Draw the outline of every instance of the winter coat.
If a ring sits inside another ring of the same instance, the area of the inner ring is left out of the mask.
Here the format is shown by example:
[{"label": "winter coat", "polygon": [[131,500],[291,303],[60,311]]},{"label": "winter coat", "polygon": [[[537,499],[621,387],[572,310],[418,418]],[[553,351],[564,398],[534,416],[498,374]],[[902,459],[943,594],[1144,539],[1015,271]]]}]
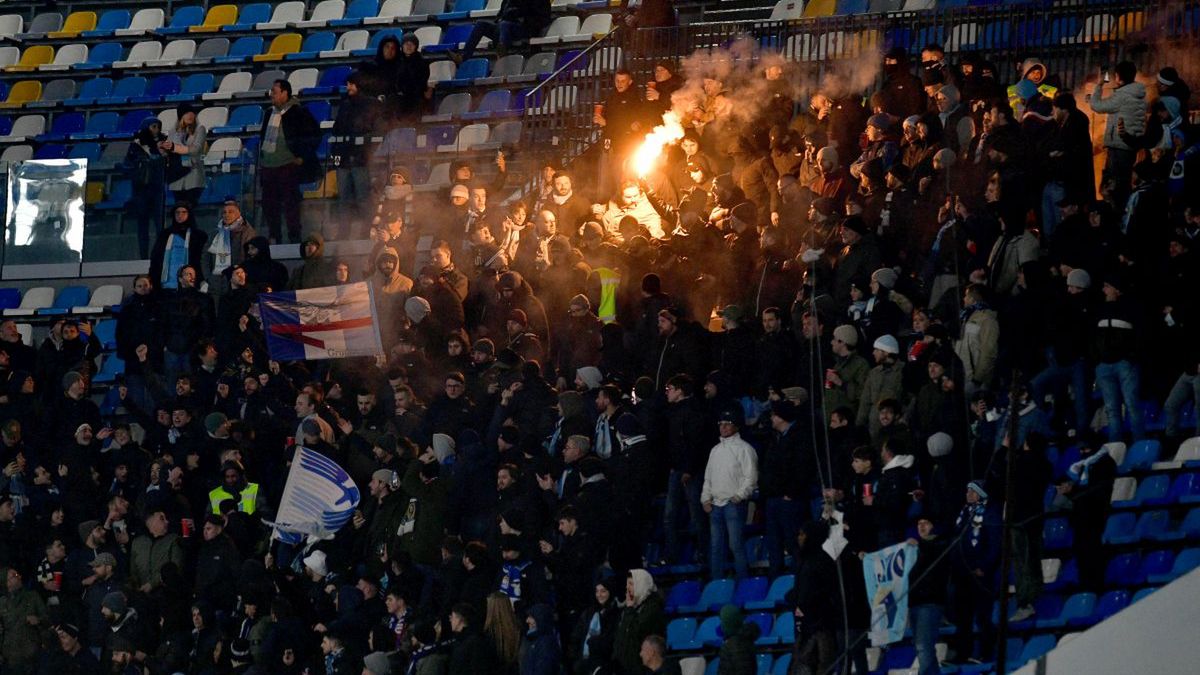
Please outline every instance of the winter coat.
[{"label": "winter coat", "polygon": [[1025,230],[1015,235],[1005,235],[996,240],[988,259],[988,281],[990,289],[998,296],[1010,295],[1016,285],[1018,274],[1022,265],[1039,259],[1039,240],[1031,231]]},{"label": "winter coat", "polygon": [[161,296],[155,290],[144,296],[132,294],[124,300],[117,318],[116,335],[117,353],[125,361],[127,373],[141,373],[141,365],[136,355],[136,350],[139,345],[146,344],[149,352],[148,360],[152,369],[161,365],[162,353]]},{"label": "winter coat", "polygon": [[642,641],[649,635],[665,635],[666,623],[663,598],[657,592],[653,592],[635,607],[624,606],[617,627],[614,648],[614,659],[625,673],[640,673],[642,666],[639,654]]},{"label": "winter coat", "polygon": [[557,634],[553,608],[546,604],[536,604],[529,610],[538,627],[522,639],[520,675],[557,675],[562,672],[562,652]]},{"label": "winter coat", "polygon": [[409,500],[401,526],[400,543],[412,556],[415,562],[428,565],[436,565],[440,559],[440,549],[446,521],[447,495],[447,482],[439,477],[427,485],[419,474],[421,462],[411,462],[403,478],[402,487]]},{"label": "winter coat", "polygon": [[961,336],[955,343],[954,349],[956,354],[962,361],[967,381],[976,383],[979,387],[986,387],[991,384],[995,374],[995,366],[998,350],[1000,327],[995,310],[982,308],[973,312],[961,328]]},{"label": "winter coat", "polygon": [[1090,330],[1092,342],[1091,347],[1091,356],[1096,363],[1110,364],[1133,358],[1137,339],[1135,314],[1132,303],[1124,296],[1113,302],[1103,302],[1096,306],[1094,313],[1096,323]]},{"label": "winter coat", "polygon": [[754,675],[757,671],[755,642],[759,637],[760,629],[757,624],[750,622],[742,623],[741,627],[733,636],[726,636],[720,647],[718,656],[720,661],[717,672],[718,675]]},{"label": "winter coat", "polygon": [[907,525],[910,521],[910,509],[914,503],[910,493],[920,485],[914,468],[915,462],[912,455],[896,455],[883,469],[880,474],[872,508],[875,513],[875,520],[878,530],[878,546],[882,548],[903,541]]},{"label": "winter coat", "polygon": [[[33,590],[22,588],[14,592],[6,593],[0,597],[0,653],[5,661],[6,669],[16,673],[22,672],[22,667],[32,667],[36,655],[40,652],[41,636],[48,618],[46,608],[39,594]],[[39,618],[38,625],[30,625],[27,620],[28,615]]]},{"label": "winter coat", "polygon": [[[300,290],[328,286],[334,283],[336,267],[333,261],[325,258],[324,251],[325,240],[319,232],[314,232],[303,239],[299,245],[300,256],[303,261],[302,265],[293,271],[288,282],[288,290]],[[316,245],[316,251],[310,256],[305,254],[305,248],[310,243]]]},{"label": "winter coat", "polygon": [[155,538],[148,533],[134,539],[131,545],[130,562],[130,582],[135,586],[141,586],[148,583],[154,588],[161,584],[160,574],[164,565],[170,562],[182,569],[184,565],[184,553],[177,534],[171,533]]},{"label": "winter coat", "polygon": [[880,401],[891,398],[900,401],[904,395],[902,383],[903,377],[903,363],[894,360],[877,365],[869,371],[863,384],[862,392],[859,402],[855,424],[860,427],[868,428],[872,434],[878,432],[879,424],[876,407]]},{"label": "winter coat", "polygon": [[[283,140],[291,154],[302,161],[300,176],[301,183],[315,181],[321,174],[321,167],[316,154],[322,135],[319,125],[309,110],[292,99],[285,106],[281,119],[281,128]],[[270,126],[269,121],[274,112],[273,106],[268,112],[267,121],[263,123],[259,142],[265,137]]]},{"label": "winter coat", "polygon": [[731,503],[735,498],[740,503],[748,501],[756,488],[758,479],[757,454],[754,448],[737,433],[727,437],[721,438],[710,452],[701,493],[701,502],[721,506]]},{"label": "winter coat", "polygon": [[1097,82],[1094,86],[1090,101],[1090,106],[1094,112],[1106,114],[1106,118],[1103,143],[1106,148],[1125,150],[1132,150],[1118,131],[1118,122],[1123,120],[1125,133],[1136,136],[1142,134],[1145,127],[1145,115],[1147,107],[1145,86],[1138,81],[1116,87],[1108,97],[1103,96],[1103,82]]},{"label": "winter coat", "polygon": [[[288,273],[286,266],[272,258],[269,240],[264,236],[259,235],[251,239],[243,246],[244,256],[242,264],[246,272],[247,284],[260,287],[264,289],[269,287],[273,291],[282,291],[287,287]],[[257,250],[257,254],[253,257],[248,254],[248,246],[254,246]]]},{"label": "winter coat", "polygon": [[910,591],[909,606],[930,605],[946,606],[947,601],[947,592],[949,577],[949,567],[950,555],[943,556],[948,544],[940,538],[929,540],[919,540],[917,558],[910,575],[910,579],[922,579],[921,583],[913,585]]},{"label": "winter coat", "polygon": [[[863,395],[863,387],[871,368],[864,357],[853,351],[846,357],[837,357],[831,364],[843,384],[824,389],[825,408],[827,416],[840,407],[848,407],[856,417]],[[819,376],[824,377],[823,373]]]},{"label": "winter coat", "polygon": [[[159,232],[151,249],[150,258],[149,276],[156,289],[164,286],[162,277],[167,245],[172,235],[187,239],[187,255],[186,264],[195,269],[197,287],[204,280],[204,255],[207,248],[208,236],[204,231],[193,225],[172,222],[169,226]],[[176,280],[170,279],[172,283]]]},{"label": "winter coat", "polygon": [[163,305],[163,321],[165,348],[175,354],[188,354],[194,349],[200,340],[213,335],[213,326],[215,322],[215,315],[212,298],[208,295],[194,288],[185,288],[167,292]]},{"label": "winter coat", "polygon": [[448,675],[476,675],[482,673],[488,673],[497,672],[498,660],[488,639],[478,630],[469,626],[461,633],[457,634],[452,646],[449,661]]}]

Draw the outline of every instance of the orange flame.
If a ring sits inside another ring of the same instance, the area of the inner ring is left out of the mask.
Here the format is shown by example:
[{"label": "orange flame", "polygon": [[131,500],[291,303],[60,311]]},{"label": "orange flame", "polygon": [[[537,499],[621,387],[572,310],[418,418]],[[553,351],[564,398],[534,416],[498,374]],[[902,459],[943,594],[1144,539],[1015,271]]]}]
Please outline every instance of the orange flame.
[{"label": "orange flame", "polygon": [[672,111],[668,111],[663,116],[663,123],[647,134],[643,142],[634,153],[631,159],[631,165],[638,177],[644,177],[652,168],[666,146],[677,142],[684,137],[684,130],[678,115]]}]

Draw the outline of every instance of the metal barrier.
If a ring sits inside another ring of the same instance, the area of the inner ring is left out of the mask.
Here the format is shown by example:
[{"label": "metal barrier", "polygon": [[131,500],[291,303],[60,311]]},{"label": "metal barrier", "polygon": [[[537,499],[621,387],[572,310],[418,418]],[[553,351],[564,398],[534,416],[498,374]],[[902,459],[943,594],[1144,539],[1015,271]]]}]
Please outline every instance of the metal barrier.
[{"label": "metal barrier", "polygon": [[[1030,4],[813,18],[785,21],[752,21],[690,24],[675,27],[632,30],[617,28],[578,54],[530,91],[521,144],[529,165],[586,163],[575,172],[587,176],[600,155],[599,130],[592,122],[594,108],[611,92],[611,75],[620,65],[631,72],[638,84],[652,80],[654,64],[661,59],[680,60],[697,53],[712,53],[739,43],[753,48],[737,53],[753,59],[765,54],[779,54],[792,64],[789,75],[804,95],[814,93],[827,76],[843,77],[859,64],[877,65],[883,53],[894,46],[905,46],[915,62],[922,47],[930,43],[944,46],[951,63],[969,53],[994,63],[1001,84],[1016,82],[1021,59],[1037,56],[1060,86],[1075,91],[1089,76],[1121,60],[1133,60],[1145,74],[1167,65],[1175,66],[1185,80],[1200,81],[1200,59],[1194,58],[1200,33],[1200,4],[1197,0],[1146,2],[1068,1],[1049,6]],[[878,75],[861,90],[865,96],[880,84]],[[528,190],[536,189],[537,171],[532,171]]]}]

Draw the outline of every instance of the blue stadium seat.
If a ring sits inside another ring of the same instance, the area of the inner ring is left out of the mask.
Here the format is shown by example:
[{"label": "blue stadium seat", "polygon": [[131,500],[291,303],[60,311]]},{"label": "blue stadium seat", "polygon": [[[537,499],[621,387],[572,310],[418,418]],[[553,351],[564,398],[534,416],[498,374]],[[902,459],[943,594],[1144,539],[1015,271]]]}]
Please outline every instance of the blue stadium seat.
[{"label": "blue stadium seat", "polygon": [[756,655],[756,675],[770,675],[771,668],[773,660],[771,654],[761,653]]},{"label": "blue stadium seat", "polygon": [[792,657],[791,653],[786,653],[779,656],[772,667],[771,675],[788,675],[790,669]]},{"label": "blue stadium seat", "polygon": [[1167,503],[1176,503],[1181,504],[1196,503],[1200,503],[1200,473],[1184,473],[1176,477],[1168,494]]},{"label": "blue stadium seat", "polygon": [[[1094,612],[1090,619],[1090,623],[1097,623],[1106,619],[1114,615],[1125,608],[1130,604],[1131,598],[1129,591],[1125,590],[1113,590],[1104,594],[1098,601]],[[1083,619],[1078,620],[1082,623]]]},{"label": "blue stadium seat", "polygon": [[34,152],[33,159],[38,160],[50,160],[65,159],[69,149],[65,145],[53,143],[49,143],[41,146]]},{"label": "blue stadium seat", "polygon": [[881,657],[879,668],[885,673],[893,669],[900,670],[907,670],[911,667],[916,657],[915,648],[909,645],[895,645],[888,648]]},{"label": "blue stadium seat", "polygon": [[115,82],[113,88],[111,95],[103,98],[100,102],[104,104],[122,104],[127,103],[132,99],[143,95],[147,86],[147,82],[145,78],[140,76],[129,76]]},{"label": "blue stadium seat", "polygon": [[102,150],[99,144],[94,142],[79,142],[73,143],[67,156],[70,159],[84,159],[91,163],[99,161],[101,157]]},{"label": "blue stadium seat", "polygon": [[489,70],[489,62],[487,58],[481,57],[476,57],[465,61],[457,67],[454,78],[445,82],[447,84],[456,86],[471,85],[475,79],[480,78],[487,77]]},{"label": "blue stadium seat", "polygon": [[7,115],[0,115],[0,136],[7,136],[11,133],[13,125],[13,119]]},{"label": "blue stadium seat", "polygon": [[1052,635],[1038,635],[1031,638],[1025,645],[1017,659],[1009,661],[1009,665],[1015,668],[1023,664],[1041,657],[1048,653],[1056,647],[1057,643],[1056,637]]},{"label": "blue stadium seat", "polygon": [[109,136],[115,138],[131,138],[140,128],[142,121],[155,115],[152,111],[146,110],[136,110],[123,114],[115,132]]},{"label": "blue stadium seat", "polygon": [[426,147],[434,147],[438,145],[449,145],[455,141],[459,127],[456,125],[442,125],[438,126],[430,127],[426,130]]},{"label": "blue stadium seat", "polygon": [[681,605],[686,606],[695,605],[699,601],[701,590],[701,583],[696,580],[684,580],[672,586],[666,597],[665,604],[665,609],[668,614],[672,614],[676,613]]},{"label": "blue stadium seat", "polygon": [[1105,585],[1111,587],[1120,587],[1136,585],[1141,582],[1138,575],[1141,564],[1141,556],[1137,553],[1125,553],[1116,556],[1110,560],[1105,572]]},{"label": "blue stadium seat", "polygon": [[1169,572],[1147,576],[1147,582],[1154,584],[1163,584],[1168,583],[1181,576],[1200,566],[1200,548],[1191,548],[1183,551],[1176,557],[1171,569]]},{"label": "blue stadium seat", "polygon": [[1180,538],[1170,533],[1171,518],[1166,510],[1159,509],[1143,513],[1139,518],[1134,533],[1138,541],[1165,541]]},{"label": "blue stadium seat", "polygon": [[175,34],[186,33],[190,27],[199,25],[203,22],[205,14],[204,8],[200,6],[188,6],[176,8],[168,25],[155,31],[161,34]]},{"label": "blue stadium seat", "polygon": [[1103,536],[1103,542],[1110,544],[1125,544],[1137,541],[1138,536],[1134,533],[1137,517],[1134,513],[1117,513],[1108,518]]},{"label": "blue stadium seat", "polygon": [[1185,538],[1191,539],[1200,538],[1200,508],[1193,508],[1187,515],[1181,523],[1178,532]]},{"label": "blue stadium seat", "polygon": [[1033,605],[1035,612],[1034,616],[1022,621],[1013,622],[1010,624],[1013,630],[1021,631],[1032,630],[1035,626],[1038,617],[1057,617],[1061,612],[1064,604],[1064,600],[1062,596],[1047,593],[1040,596],[1035,600]]},{"label": "blue stadium seat", "polygon": [[472,29],[472,24],[459,24],[449,26],[443,31],[439,43],[435,45],[422,46],[422,52],[443,52],[458,49],[460,44],[465,42],[468,38]]},{"label": "blue stadium seat", "polygon": [[1096,605],[1096,597],[1094,593],[1085,592],[1072,595],[1064,604],[1063,609],[1059,616],[1039,618],[1036,622],[1037,628],[1053,628],[1065,626],[1072,620],[1081,617],[1090,617]]},{"label": "blue stadium seat", "polygon": [[1054,19],[1051,23],[1046,35],[1046,44],[1053,45],[1061,44],[1066,39],[1073,38],[1080,32],[1080,20],[1076,17],[1070,16]]},{"label": "blue stadium seat", "polygon": [[87,60],[72,67],[77,70],[96,70],[109,68],[116,61],[120,60],[124,53],[123,46],[116,42],[104,42],[90,47]]},{"label": "blue stadium seat", "polygon": [[240,133],[250,131],[256,131],[261,127],[263,118],[263,108],[256,104],[240,105],[232,110],[225,126],[210,130],[214,133]]},{"label": "blue stadium seat", "polygon": [[107,194],[105,199],[99,203],[95,205],[95,209],[104,210],[124,209],[129,201],[132,197],[132,188],[129,180],[119,180],[114,183],[112,188]]},{"label": "blue stadium seat", "polygon": [[1162,474],[1157,474],[1142,479],[1138,486],[1134,499],[1136,506],[1147,506],[1162,505],[1166,503],[1171,485],[1170,475]]},{"label": "blue stadium seat", "polygon": [[352,70],[350,66],[335,66],[322,71],[316,87],[308,88],[299,93],[310,95],[326,95],[336,93],[344,86],[347,79]]},{"label": "blue stadium seat", "polygon": [[[391,130],[384,136],[384,140],[375,151],[375,156],[380,157],[391,155],[398,155],[413,152],[417,149],[417,136],[416,129],[403,127]],[[687,604],[694,604],[699,599],[699,588],[697,588],[696,599]]]},{"label": "blue stadium seat", "polygon": [[791,611],[786,611],[777,615],[771,631],[770,637],[777,638],[780,644],[793,644],[795,640],[795,625],[794,616]]},{"label": "blue stadium seat", "polygon": [[240,174],[221,174],[210,181],[201,196],[200,203],[204,205],[219,204],[229,195],[240,196],[242,191],[241,178]]},{"label": "blue stadium seat", "polygon": [[761,612],[746,615],[746,622],[758,625],[760,630],[760,634],[755,643],[762,646],[777,644],[779,640],[771,635],[774,620],[774,615],[769,613]]},{"label": "blue stadium seat", "polygon": [[74,134],[83,132],[85,128],[86,124],[83,113],[77,112],[60,113],[55,116],[49,132],[38,137],[39,141],[44,141],[64,140]]},{"label": "blue stadium seat", "polygon": [[696,631],[697,626],[697,622],[695,618],[687,617],[674,619],[668,623],[666,631],[666,640],[668,649],[674,651],[691,649]]},{"label": "blue stadium seat", "polygon": [[693,643],[698,646],[719,646],[723,640],[720,630],[720,616],[709,616],[701,622],[696,632]]},{"label": "blue stadium seat", "polygon": [[302,44],[299,52],[288,54],[284,56],[284,60],[295,60],[314,59],[319,57],[319,53],[323,51],[329,51],[335,48],[337,40],[337,35],[330,31],[319,31],[307,35]]},{"label": "blue stadium seat", "polygon": [[250,61],[252,57],[262,53],[264,45],[264,39],[260,36],[245,36],[237,39],[230,47],[228,53],[224,56],[214,57],[213,63],[237,63]]},{"label": "blue stadium seat", "polygon": [[1161,443],[1156,440],[1143,440],[1135,443],[1128,449],[1124,460],[1119,468],[1119,473],[1126,474],[1139,471],[1149,470],[1154,462],[1158,460],[1161,449]]},{"label": "blue stadium seat", "polygon": [[720,658],[714,658],[708,662],[706,666],[704,671],[704,675],[718,675],[720,664]]},{"label": "blue stadium seat", "polygon": [[691,613],[710,611],[716,611],[726,604],[729,604],[732,599],[735,588],[735,582],[731,579],[719,579],[708,582],[705,586],[698,601],[694,604],[679,607],[680,611]]},{"label": "blue stadium seat", "polygon": [[1004,49],[1009,47],[1012,41],[1011,26],[1007,21],[999,21],[986,24],[980,28],[978,39],[978,46],[983,49]]},{"label": "blue stadium seat", "polygon": [[21,293],[19,289],[15,288],[0,288],[0,310],[7,309],[14,309],[20,306],[21,299]]},{"label": "blue stadium seat", "polygon": [[841,16],[848,16],[867,13],[869,4],[867,0],[837,0],[834,11],[834,15]]},{"label": "blue stadium seat", "polygon": [[1074,445],[1064,449],[1055,465],[1055,477],[1061,477],[1066,475],[1071,465],[1077,462],[1081,459],[1081,453],[1078,445]]},{"label": "blue stadium seat", "polygon": [[731,602],[739,607],[745,608],[749,602],[760,601],[765,598],[768,590],[769,582],[768,578],[763,576],[757,576],[742,579],[737,582],[736,588]]},{"label": "blue stadium seat", "polygon": [[246,4],[240,8],[237,20],[233,24],[222,27],[222,31],[230,32],[235,31],[239,32],[253,30],[256,24],[269,22],[273,9],[272,4],[265,2]]},{"label": "blue stadium seat", "polygon": [[1014,47],[1030,47],[1042,45],[1047,25],[1045,20],[1041,18],[1032,18],[1017,23],[1012,32],[1012,42]]},{"label": "blue stadium seat", "polygon": [[116,347],[116,320],[111,319],[98,321],[94,326],[94,334],[104,350],[114,350]]},{"label": "blue stadium seat", "polygon": [[100,370],[92,379],[93,384],[110,384],[116,381],[117,376],[124,374],[124,361],[114,353],[104,355]]},{"label": "blue stadium seat", "polygon": [[[404,30],[400,28],[388,28],[372,33],[367,49],[359,51],[373,56],[376,52],[378,45],[386,38],[390,36],[400,41],[404,36]],[[355,53],[356,56],[360,54]]]},{"label": "blue stadium seat", "polygon": [[480,100],[476,110],[464,113],[460,116],[465,120],[476,119],[484,119],[505,114],[511,109],[512,93],[502,89],[488,91]]},{"label": "blue stadium seat", "polygon": [[90,139],[94,140],[99,139],[104,136],[115,132],[120,118],[119,113],[112,111],[93,112],[89,117],[84,133],[78,133],[73,136],[77,139],[84,140]]},{"label": "blue stadium seat", "polygon": [[151,80],[146,89],[144,95],[131,99],[131,103],[140,104],[163,102],[169,96],[179,93],[181,86],[181,79],[179,75],[173,74],[166,74],[158,76]]},{"label": "blue stadium seat", "polygon": [[329,20],[328,25],[332,27],[336,27],[355,26],[361,24],[363,19],[377,17],[380,3],[379,0],[355,0],[348,5],[342,19]]},{"label": "blue stadium seat", "polygon": [[1045,521],[1044,528],[1043,538],[1046,550],[1050,551],[1063,549],[1071,547],[1073,540],[1073,532],[1066,518],[1050,518]]},{"label": "blue stadium seat", "polygon": [[82,85],[74,98],[63,101],[66,106],[77,106],[90,105],[98,100],[111,95],[113,84],[112,78],[107,77],[98,77],[83,81]]},{"label": "blue stadium seat", "polygon": [[469,18],[471,12],[484,9],[486,5],[486,0],[455,0],[453,7],[453,11],[441,13],[437,15],[437,21],[442,22],[457,20],[461,20]]},{"label": "blue stadium seat", "polygon": [[61,289],[57,294],[54,301],[49,309],[54,311],[43,310],[39,310],[39,314],[50,313],[64,313],[69,312],[72,307],[86,305],[90,297],[90,290],[87,286],[81,285],[70,285]]},{"label": "blue stadium seat", "polygon": [[211,73],[192,73],[183,79],[178,94],[165,97],[165,102],[175,102],[192,101],[213,90],[215,82],[215,76]]},{"label": "blue stadium seat", "polygon": [[794,587],[795,576],[791,574],[787,574],[778,577],[773,580],[769,588],[765,597],[760,601],[753,601],[745,603],[745,608],[749,610],[762,609],[768,610],[784,603],[786,594]]},{"label": "blue stadium seat", "polygon": [[1157,591],[1160,587],[1146,587],[1138,590],[1134,595],[1130,603],[1131,605],[1136,603]]},{"label": "blue stadium seat", "polygon": [[111,35],[117,30],[128,28],[130,24],[132,16],[130,11],[123,9],[116,9],[114,10],[108,10],[99,16],[95,29],[82,32],[80,37],[89,38],[106,37]]},{"label": "blue stadium seat", "polygon": [[1142,561],[1138,574],[1142,580],[1148,580],[1169,573],[1173,566],[1176,557],[1174,552],[1170,550],[1152,551],[1146,555]]}]

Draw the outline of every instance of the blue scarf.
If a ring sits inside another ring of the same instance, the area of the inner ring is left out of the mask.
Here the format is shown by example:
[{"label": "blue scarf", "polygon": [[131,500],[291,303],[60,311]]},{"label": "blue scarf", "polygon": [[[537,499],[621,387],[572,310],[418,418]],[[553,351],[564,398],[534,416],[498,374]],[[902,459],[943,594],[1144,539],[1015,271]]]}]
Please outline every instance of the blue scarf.
[{"label": "blue scarf", "polygon": [[523,572],[531,563],[523,560],[516,562],[505,562],[502,567],[503,574],[499,586],[498,591],[514,601],[520,600],[522,596],[522,581]]},{"label": "blue scarf", "polygon": [[966,324],[970,317],[977,311],[987,309],[989,308],[986,302],[979,302],[964,307],[960,314],[960,326]]},{"label": "blue scarf", "polygon": [[162,288],[174,289],[178,287],[177,275],[180,269],[188,264],[188,255],[190,244],[190,228],[186,235],[180,237],[174,234],[169,235],[166,247],[160,282]]}]

